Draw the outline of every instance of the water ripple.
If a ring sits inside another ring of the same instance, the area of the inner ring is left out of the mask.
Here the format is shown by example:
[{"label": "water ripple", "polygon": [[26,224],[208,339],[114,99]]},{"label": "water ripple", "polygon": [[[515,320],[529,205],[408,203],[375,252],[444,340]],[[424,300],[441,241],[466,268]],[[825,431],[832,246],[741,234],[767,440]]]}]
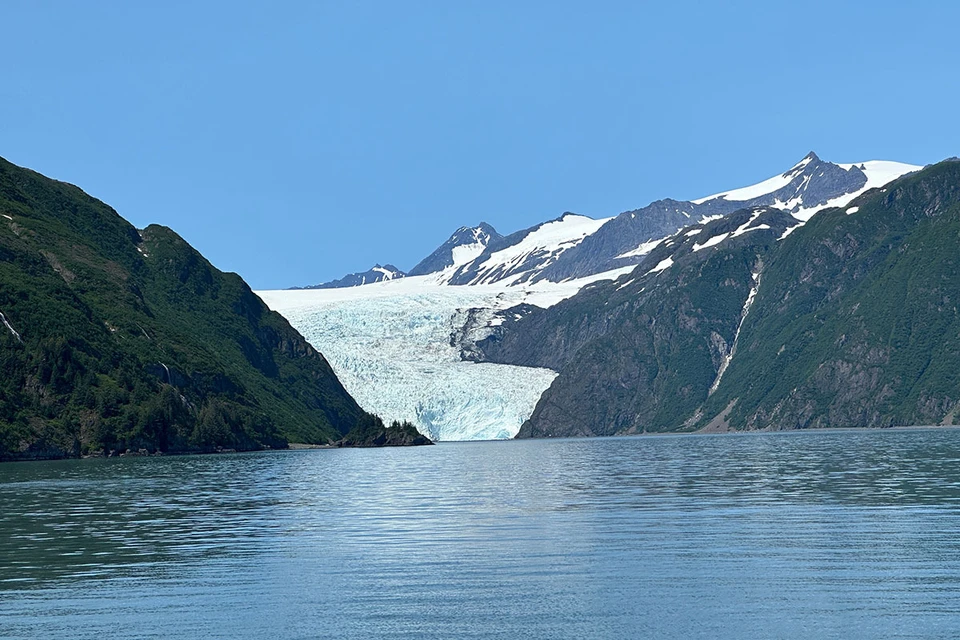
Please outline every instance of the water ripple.
[{"label": "water ripple", "polygon": [[960,430],[946,429],[442,444],[418,449],[334,450],[141,459],[133,458],[0,465],[0,635],[5,637],[309,638],[629,638],[950,638],[960,636],[960,464]]}]

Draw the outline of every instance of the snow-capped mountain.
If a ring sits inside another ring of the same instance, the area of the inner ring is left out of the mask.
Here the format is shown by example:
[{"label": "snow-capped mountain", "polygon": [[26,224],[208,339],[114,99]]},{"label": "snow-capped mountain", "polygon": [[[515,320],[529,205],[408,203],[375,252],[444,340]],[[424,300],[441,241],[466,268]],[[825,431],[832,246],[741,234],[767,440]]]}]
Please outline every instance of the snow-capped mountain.
[{"label": "snow-capped mountain", "polygon": [[555,306],[514,316],[471,347],[474,361],[548,368],[559,373],[517,436],[524,437],[570,437],[672,431],[846,427],[955,424],[960,411],[960,389],[956,382],[960,317],[949,302],[958,285],[955,244],[960,200],[960,163],[948,161],[928,167],[816,215],[816,222],[788,235],[799,223],[793,212],[771,207],[753,207],[683,230],[657,245],[636,269],[616,280],[595,283]]},{"label": "snow-capped mountain", "polygon": [[[719,193],[693,201],[661,200],[642,208],[599,220],[571,213],[504,237],[487,224],[462,228],[400,280],[403,273],[388,265],[391,275],[367,272],[326,284],[324,291],[261,292],[268,305],[282,313],[317,348],[324,353],[347,389],[367,409],[390,419],[407,419],[436,441],[512,437],[556,375],[550,367],[464,362],[476,345],[533,307],[548,308],[574,295],[586,285],[631,274],[623,280],[667,271],[680,250],[694,254],[761,232],[781,239],[821,209],[844,205],[867,190],[881,186],[920,167],[898,163],[877,161],[843,165],[824,162],[812,152],[787,172],[754,185]],[[738,218],[722,225],[703,226],[739,211]],[[648,259],[650,267],[633,270]]]},{"label": "snow-capped mountain", "polygon": [[770,206],[786,211],[799,220],[806,221],[815,213],[825,208],[843,206],[869,189],[880,187],[905,174],[916,171],[923,167],[901,163],[884,161],[872,161],[855,164],[835,164],[821,160],[814,152],[810,152],[803,160],[785,173],[754,185],[717,194],[693,201],[697,205],[718,205],[722,203],[734,203],[738,209],[759,206]]},{"label": "snow-capped mountain", "polygon": [[561,217],[516,233],[491,243],[479,256],[460,266],[446,280],[448,284],[461,285],[488,284],[498,282],[516,284],[529,281],[560,258],[565,251],[576,246],[604,225],[609,219],[598,220],[566,212]]},{"label": "snow-capped mountain", "polygon": [[364,272],[348,274],[342,278],[328,282],[304,287],[293,287],[293,289],[329,289],[336,288],[355,287],[385,281],[393,280],[405,277],[405,273],[393,265],[389,264],[382,265],[376,264],[370,269]]},{"label": "snow-capped mountain", "polygon": [[658,241],[691,224],[696,224],[746,208],[768,206],[786,211],[803,223],[823,208],[844,205],[867,190],[878,187],[922,167],[902,163],[878,161],[841,165],[823,161],[812,152],[785,173],[753,185],[691,201],[659,200],[641,209],[625,212],[611,219],[553,263],[530,277],[535,280],[544,279],[554,281],[585,276],[632,264],[639,264]]},{"label": "snow-capped mountain", "polygon": [[453,233],[449,239],[409,271],[408,275],[413,276],[423,275],[442,271],[452,266],[458,267],[470,262],[482,254],[489,244],[501,241],[503,237],[490,225],[482,221],[477,227],[462,227]]},{"label": "snow-capped mountain", "polygon": [[[697,224],[747,208],[767,206],[784,210],[802,223],[824,208],[844,205],[867,190],[881,186],[921,167],[896,162],[874,161],[851,164],[837,164],[821,160],[815,153],[811,152],[786,172],[755,184],[689,201],[664,199],[610,218],[595,219],[571,213],[503,237],[490,225],[482,223],[476,227],[461,227],[443,244],[413,268],[407,275],[436,274],[440,283],[452,285],[468,285],[502,283],[510,285],[542,281],[557,282],[591,276],[640,263],[659,241],[692,224]],[[388,279],[367,271],[317,286],[323,288],[351,286]],[[394,278],[403,274],[394,268]]]}]

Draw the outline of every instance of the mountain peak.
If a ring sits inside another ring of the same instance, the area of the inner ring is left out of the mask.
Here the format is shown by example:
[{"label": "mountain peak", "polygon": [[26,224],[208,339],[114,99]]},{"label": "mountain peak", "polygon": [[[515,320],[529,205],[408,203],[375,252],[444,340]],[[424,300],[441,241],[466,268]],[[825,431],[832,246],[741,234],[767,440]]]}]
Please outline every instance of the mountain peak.
[{"label": "mountain peak", "polygon": [[812,171],[812,167],[818,167],[824,163],[817,155],[814,151],[810,151],[806,156],[789,170],[783,174],[782,174],[784,178],[792,178],[805,172]]},{"label": "mountain peak", "polygon": [[458,266],[467,262],[480,255],[490,242],[498,240],[503,237],[492,226],[482,220],[476,227],[460,227],[439,247],[412,269],[408,275],[415,276],[439,272],[451,266]]},{"label": "mountain peak", "polygon": [[315,285],[303,287],[294,287],[294,289],[323,289],[352,287],[405,277],[406,274],[393,265],[388,263],[383,265],[376,263],[372,268],[364,272],[355,273],[349,274],[339,279]]}]

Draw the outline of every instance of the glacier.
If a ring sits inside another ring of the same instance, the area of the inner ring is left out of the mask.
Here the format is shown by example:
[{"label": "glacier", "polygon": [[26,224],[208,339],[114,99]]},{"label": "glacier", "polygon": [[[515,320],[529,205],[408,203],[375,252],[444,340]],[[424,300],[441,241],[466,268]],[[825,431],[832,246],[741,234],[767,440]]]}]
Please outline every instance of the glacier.
[{"label": "glacier", "polygon": [[550,369],[461,361],[460,345],[469,310],[483,321],[471,329],[467,338],[480,340],[501,320],[495,313],[523,303],[547,307],[575,294],[583,285],[601,279],[613,279],[633,269],[629,267],[575,281],[508,286],[504,284],[460,286],[444,285],[440,274],[417,276],[340,289],[257,291],[270,308],[281,313],[328,360],[344,386],[362,407],[388,420],[408,420],[434,441],[499,439],[512,438],[532,412],[538,400],[557,374]]},{"label": "glacier", "polygon": [[[353,274],[331,284],[336,288],[258,292],[267,305],[284,315],[329,361],[345,388],[365,408],[388,420],[408,420],[434,441],[513,438],[557,373],[548,369],[463,361],[461,354],[505,320],[502,311],[523,303],[547,308],[596,280],[614,279],[629,272],[660,244],[684,240],[677,234],[691,223],[705,224],[738,209],[769,205],[790,213],[798,222],[784,231],[780,240],[823,208],[845,206],[855,197],[921,167],[881,160],[847,165],[824,163],[812,152],[789,171],[759,183],[687,202],[659,201],[648,206],[646,218],[631,210],[612,218],[595,219],[571,213],[504,237],[487,225],[462,227],[404,278],[400,271],[393,276],[378,265],[366,274]],[[763,210],[759,209],[742,227],[693,244],[694,251],[712,247],[741,234],[769,227],[752,225]],[[674,262],[668,256],[646,273],[665,272]],[[599,273],[571,280],[596,269]],[[699,229],[685,232],[685,237],[699,233]],[[361,286],[338,288],[357,281]]]}]

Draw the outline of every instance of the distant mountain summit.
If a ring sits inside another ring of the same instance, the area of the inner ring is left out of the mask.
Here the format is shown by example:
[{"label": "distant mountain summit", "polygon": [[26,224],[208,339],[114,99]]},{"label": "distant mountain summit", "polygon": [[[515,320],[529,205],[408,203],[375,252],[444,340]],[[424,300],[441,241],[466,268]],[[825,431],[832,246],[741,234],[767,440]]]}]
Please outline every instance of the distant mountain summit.
[{"label": "distant mountain summit", "polygon": [[[481,222],[477,227],[461,227],[445,242],[406,274],[410,276],[436,275],[438,284],[459,285],[494,284],[516,285],[543,281],[556,283],[590,277],[641,264],[658,243],[686,227],[711,221],[743,209],[769,207],[788,213],[798,227],[823,208],[843,206],[862,193],[885,184],[920,167],[896,162],[872,161],[853,164],[838,164],[825,161],[811,152],[786,172],[750,186],[729,190],[691,201],[663,199],[609,218],[596,219],[568,212],[554,219],[502,237],[492,226]],[[390,265],[307,288],[334,288],[356,286],[402,277],[403,273]]]},{"label": "distant mountain summit", "polygon": [[921,167],[896,162],[874,161],[855,164],[835,164],[821,160],[815,153],[811,152],[798,163],[782,174],[750,186],[719,193],[692,201],[660,200],[640,209],[624,212],[609,220],[596,231],[536,275],[531,279],[557,282],[572,278],[578,278],[641,263],[658,242],[692,224],[699,224],[746,208],[771,207],[787,212],[800,223],[806,222],[818,211],[831,206],[842,206],[869,189],[880,186]]},{"label": "distant mountain summit", "polygon": [[474,259],[458,266],[446,281],[453,285],[489,284],[506,281],[516,284],[532,280],[553,263],[565,252],[596,232],[606,221],[568,212],[555,219],[512,234],[492,242]]},{"label": "distant mountain summit", "polygon": [[786,172],[757,184],[716,194],[692,201],[695,205],[721,206],[726,202],[735,202],[739,208],[758,206],[773,206],[802,217],[805,211],[826,205],[832,199],[861,190],[867,184],[866,163],[859,165],[840,165],[823,161],[812,151]]},{"label": "distant mountain summit", "polygon": [[406,277],[405,273],[393,265],[389,264],[383,265],[375,264],[372,268],[364,272],[355,273],[349,274],[339,279],[315,285],[300,287],[293,287],[293,289],[324,289],[352,287]]},{"label": "distant mountain summit", "polygon": [[376,265],[367,271],[349,274],[341,278],[320,284],[301,287],[293,287],[290,289],[325,289],[354,287],[412,276],[416,276],[442,272],[446,269],[469,263],[482,254],[489,244],[501,241],[503,237],[490,225],[481,221],[476,227],[461,227],[452,234],[450,238],[419,263],[407,274],[392,264]]},{"label": "distant mountain summit", "polygon": [[481,221],[476,227],[461,227],[444,243],[412,269],[408,275],[415,276],[438,272],[452,266],[457,266],[468,263],[478,257],[490,244],[500,241],[503,237],[490,225]]}]

